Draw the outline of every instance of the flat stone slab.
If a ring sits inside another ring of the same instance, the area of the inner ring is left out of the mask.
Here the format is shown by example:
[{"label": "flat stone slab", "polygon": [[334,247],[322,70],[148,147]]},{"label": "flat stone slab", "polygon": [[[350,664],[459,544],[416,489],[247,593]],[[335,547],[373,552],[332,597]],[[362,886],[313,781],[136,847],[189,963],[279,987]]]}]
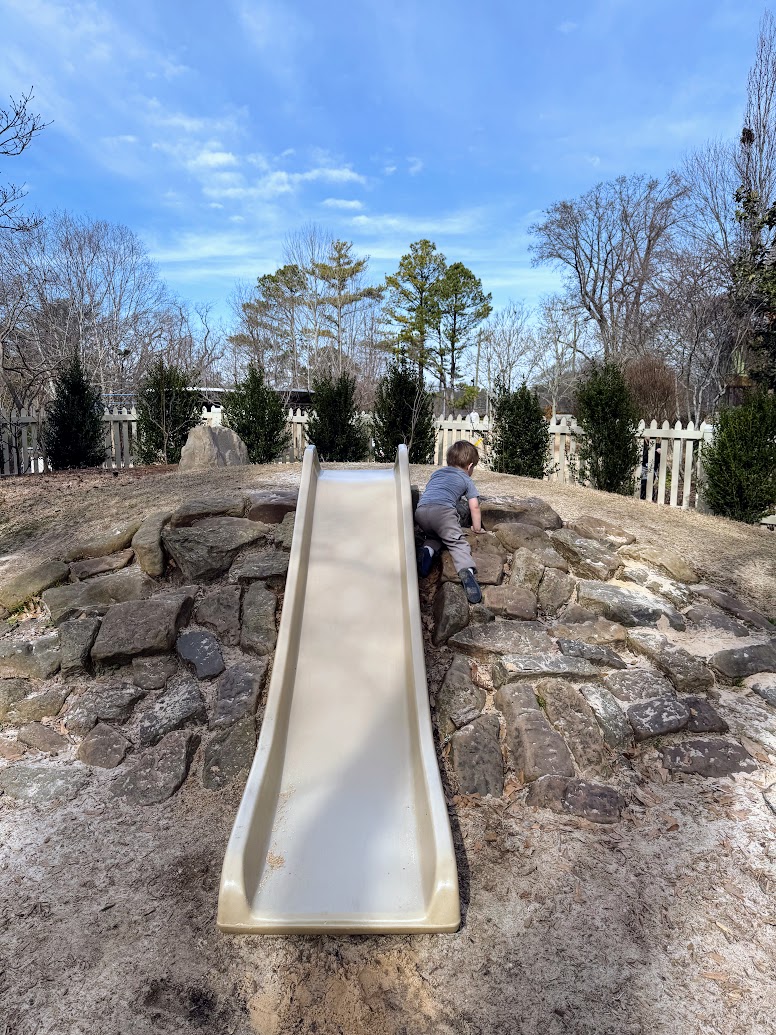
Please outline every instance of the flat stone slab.
[{"label": "flat stone slab", "polygon": [[491,661],[499,655],[506,654],[536,652],[551,652],[554,648],[554,642],[538,622],[518,623],[503,621],[468,627],[450,638],[447,645],[455,650],[484,661]]},{"label": "flat stone slab", "polygon": [[637,565],[626,565],[620,573],[618,579],[623,582],[629,582],[641,586],[653,593],[666,599],[676,608],[683,609],[689,606],[692,601],[691,591],[687,587],[663,574]]},{"label": "flat stone slab", "polygon": [[131,715],[135,704],[145,696],[144,690],[131,684],[117,684],[111,685],[93,684],[71,704],[64,718],[68,732],[83,736],[87,733],[100,721],[111,723],[122,723],[127,721]]},{"label": "flat stone slab", "polygon": [[280,583],[285,583],[289,562],[289,554],[282,551],[274,550],[259,550],[246,553],[242,555],[235,561],[230,570],[229,577],[230,582],[245,584],[258,580],[274,580]]},{"label": "flat stone slab", "polygon": [[581,770],[599,770],[606,762],[607,752],[602,733],[593,711],[580,691],[569,683],[560,679],[545,679],[537,682],[534,687],[535,695],[553,726],[563,737]]},{"label": "flat stone slab", "polygon": [[526,497],[513,502],[505,503],[486,501],[481,501],[481,507],[483,527],[487,529],[492,528],[501,521],[519,521],[545,529],[558,529],[562,527],[563,521],[550,505],[540,498],[536,497]]},{"label": "flat stone slab", "polygon": [[176,644],[176,648],[178,655],[200,680],[211,679],[221,674],[225,668],[219,642],[212,633],[195,630],[187,630],[179,635]]},{"label": "flat stone slab", "polygon": [[578,688],[593,712],[601,730],[605,743],[611,748],[619,752],[626,752],[634,746],[634,738],[631,726],[613,694],[601,686],[586,683],[581,684]]},{"label": "flat stone slab", "polygon": [[[477,579],[481,586],[500,584],[503,578],[504,570],[504,565],[507,559],[507,553],[495,537],[488,535],[477,535],[465,529],[465,535],[471,548],[473,560],[477,571]],[[447,550],[443,550],[441,555],[442,561],[442,578],[448,581],[458,582],[459,578],[450,554]]]},{"label": "flat stone slab", "polygon": [[127,548],[141,524],[141,519],[135,519],[116,526],[79,543],[64,555],[63,560],[67,562],[100,557],[114,554]]},{"label": "flat stone slab", "polygon": [[231,566],[238,551],[266,534],[269,526],[240,517],[214,517],[205,519],[190,527],[175,528],[165,527],[162,533],[162,540],[165,550],[173,559],[185,578],[195,582],[210,581],[226,573]]},{"label": "flat stone slab", "polygon": [[35,803],[46,803],[56,800],[73,800],[88,782],[90,777],[89,770],[78,764],[70,766],[17,763],[0,770],[0,791],[17,800]]},{"label": "flat stone slab", "polygon": [[620,557],[597,540],[584,538],[567,527],[550,533],[550,539],[554,548],[568,561],[574,574],[587,579],[607,580],[613,578],[622,562]]},{"label": "flat stone slab", "polygon": [[139,602],[133,601],[116,605],[107,611],[91,652],[93,660],[102,664],[115,664],[129,661],[137,655],[169,653],[175,646],[178,630],[189,619],[193,606],[193,597],[186,593],[172,593],[158,596],[150,600]]},{"label": "flat stone slab", "polygon": [[172,511],[162,510],[148,515],[142,522],[132,539],[131,544],[140,567],[147,575],[154,577],[159,577],[163,575],[166,567],[166,557],[161,541],[162,529],[172,516]]},{"label": "flat stone slab", "polygon": [[537,615],[537,598],[535,593],[530,589],[512,585],[502,585],[498,586],[485,586],[483,590],[483,603],[494,615],[517,620],[534,620]]},{"label": "flat stone slab", "polygon": [[705,697],[693,696],[689,695],[682,698],[682,703],[688,708],[690,715],[687,726],[687,731],[693,733],[725,733],[729,731],[729,727],[727,723]]},{"label": "flat stone slab", "polygon": [[231,782],[242,773],[247,773],[252,763],[255,752],[256,738],[255,720],[250,716],[237,721],[226,728],[219,729],[206,745],[202,775],[202,784],[206,789],[217,790]]},{"label": "flat stone slab", "polygon": [[552,567],[546,567],[538,591],[538,605],[542,612],[549,617],[555,617],[568,602],[576,590],[577,580],[572,576]]},{"label": "flat stone slab", "polygon": [[636,536],[630,533],[616,525],[596,516],[584,515],[578,518],[565,523],[567,527],[584,538],[593,539],[599,539],[616,548],[636,542]]},{"label": "flat stone slab", "polygon": [[98,575],[121,570],[131,563],[134,558],[134,552],[130,547],[117,553],[100,557],[75,562],[70,565],[70,579],[82,581]]},{"label": "flat stone slab", "polygon": [[623,670],[627,668],[625,661],[612,649],[604,645],[593,644],[582,641],[558,638],[558,643],[561,653],[569,657],[582,658],[596,665],[603,666],[619,670]]},{"label": "flat stone slab", "polygon": [[638,590],[612,584],[593,581],[580,581],[578,589],[578,601],[581,606],[612,621],[628,627],[641,625],[654,626],[663,618],[667,619],[672,628],[684,631],[685,625],[683,617],[670,603],[643,589]]},{"label": "flat stone slab", "polygon": [[697,584],[692,587],[694,596],[714,604],[730,614],[759,629],[776,634],[776,627],[760,612],[747,606],[734,596],[704,584]]},{"label": "flat stone slab", "polygon": [[187,501],[177,508],[172,514],[169,521],[170,527],[189,527],[196,522],[211,517],[224,516],[243,517],[247,501],[244,495],[237,496],[217,497],[203,499],[195,499]]},{"label": "flat stone slab", "polygon": [[16,641],[0,642],[0,677],[28,677],[43,680],[51,678],[60,668],[61,654],[59,647],[59,635],[55,632],[31,641],[21,642]]},{"label": "flat stone slab", "polygon": [[618,822],[625,806],[625,801],[621,794],[614,788],[577,779],[558,776],[543,776],[529,786],[525,804],[530,806],[545,807],[561,814],[570,815],[596,823],[611,824]]},{"label": "flat stone slab", "polygon": [[695,604],[684,612],[685,618],[694,625],[731,634],[737,637],[745,637],[749,636],[749,630],[738,620],[716,608],[703,604]]},{"label": "flat stone slab", "polygon": [[576,605],[570,605],[563,613],[560,620],[555,622],[550,628],[551,634],[556,637],[596,644],[625,644],[626,638],[626,630],[621,624],[609,621],[608,619],[585,612],[590,618],[581,621],[577,615],[584,610]]},{"label": "flat stone slab", "polygon": [[498,687],[515,680],[548,676],[581,679],[595,677],[597,670],[589,661],[556,653],[521,655],[514,654],[504,655],[494,662],[492,669],[493,685]]},{"label": "flat stone slab", "polygon": [[674,733],[686,727],[690,718],[688,708],[675,697],[663,697],[651,699],[637,703],[628,708],[627,715],[637,741],[643,741],[652,737]]},{"label": "flat stone slab", "polygon": [[43,601],[49,609],[53,624],[58,625],[67,620],[84,616],[104,615],[110,607],[120,603],[148,598],[157,590],[157,584],[138,568],[128,568],[121,571],[82,582],[50,589],[43,593]]},{"label": "flat stone slab", "polygon": [[545,572],[545,566],[537,555],[521,546],[513,553],[509,584],[530,590],[536,594]]},{"label": "flat stone slab", "polygon": [[771,640],[769,643],[728,649],[715,653],[709,660],[710,666],[724,676],[733,681],[741,679],[762,672],[776,672],[776,640]]},{"label": "flat stone slab", "polygon": [[772,673],[757,673],[744,679],[742,683],[769,704],[776,707],[776,674]]},{"label": "flat stone slab", "polygon": [[195,622],[212,630],[226,646],[236,646],[240,639],[240,611],[242,590],[238,584],[221,587],[207,594],[195,606]]},{"label": "flat stone slab", "polygon": [[123,760],[131,746],[130,742],[116,729],[106,724],[98,723],[87,735],[79,746],[77,753],[78,759],[87,765],[111,769],[116,768]]},{"label": "flat stone slab", "polygon": [[474,684],[471,675],[471,665],[467,658],[456,655],[447,671],[435,701],[436,716],[440,737],[445,738],[450,736],[480,714],[485,706],[486,696],[485,690]]},{"label": "flat stone slab", "polygon": [[200,741],[200,736],[190,731],[181,730],[170,733],[155,747],[144,751],[135,764],[124,771],[112,782],[111,789],[114,794],[125,799],[128,803],[143,806],[158,804],[169,799],[185,781],[192,760]]},{"label": "flat stone slab", "polygon": [[265,683],[268,666],[268,661],[262,658],[257,658],[249,663],[232,666],[216,682],[216,697],[215,708],[211,715],[209,725],[211,730],[226,727],[246,718],[253,718],[256,712],[260,695]]},{"label": "flat stone slab", "polygon": [[698,577],[694,570],[681,555],[667,547],[654,544],[634,543],[619,548],[618,552],[621,557],[645,563],[651,565],[679,582],[690,584],[699,582]]},{"label": "flat stone slab", "polygon": [[207,722],[207,714],[204,700],[197,686],[186,683],[166,689],[139,717],[135,732],[137,743],[143,747],[155,744],[169,733],[193,725],[203,724]]},{"label": "flat stone slab", "polygon": [[603,685],[618,699],[625,702],[633,702],[662,697],[669,697],[674,695],[674,689],[672,685],[665,677],[650,669],[640,668],[632,668],[627,670],[610,673],[602,678]]},{"label": "flat stone slab", "polygon": [[451,765],[461,793],[499,797],[503,792],[503,762],[499,740],[499,721],[495,715],[481,715],[464,727],[453,734],[451,741]]},{"label": "flat stone slab", "polygon": [[178,670],[176,659],[170,655],[161,655],[146,657],[133,657],[132,662],[132,678],[135,685],[147,691],[164,688],[170,678],[174,676]]},{"label": "flat stone slab", "polygon": [[574,776],[574,766],[572,756],[562,736],[552,727],[539,706],[532,688],[527,684],[511,684],[499,688],[493,701],[504,717],[506,728],[506,742],[513,767],[528,783],[544,775]]},{"label": "flat stone slab", "polygon": [[68,740],[49,727],[39,722],[31,722],[20,727],[17,733],[17,739],[32,749],[37,751],[55,755],[68,748],[69,744]]},{"label": "flat stone slab", "polygon": [[294,513],[297,506],[298,492],[294,490],[261,490],[248,493],[248,504],[247,517],[251,520],[258,521],[268,524],[278,524],[290,513]]},{"label": "flat stone slab", "polygon": [[711,669],[688,652],[672,643],[665,637],[653,630],[640,629],[628,631],[627,642],[632,651],[648,658],[657,669],[666,675],[677,691],[684,693],[694,693],[707,690],[714,685],[714,677]]},{"label": "flat stone slab", "polygon": [[464,629],[469,624],[469,606],[465,591],[461,585],[453,582],[442,582],[438,587],[434,598],[433,613],[434,618],[433,643],[437,646],[447,642],[449,638]]},{"label": "flat stone slab", "polygon": [[91,669],[90,654],[102,621],[94,616],[81,619],[72,619],[61,624],[59,628],[61,655],[61,672],[63,676],[83,675]]},{"label": "flat stone slab", "polygon": [[65,581],[69,574],[69,565],[57,560],[50,560],[35,565],[24,570],[10,579],[4,581],[0,587],[0,607],[4,608],[9,611],[14,611],[31,598],[39,595],[51,587]]},{"label": "flat stone slab", "polygon": [[508,551],[513,552],[524,549],[532,553],[546,566],[568,572],[569,568],[568,562],[555,549],[546,533],[537,526],[515,521],[498,523],[493,530],[495,535],[499,541]]},{"label": "flat stone slab", "polygon": [[240,643],[242,649],[250,653],[262,656],[268,655],[274,651],[277,639],[277,633],[275,615],[277,604],[277,596],[261,582],[255,582],[250,585],[245,592],[242,609],[242,619]]},{"label": "flat stone slab", "polygon": [[662,753],[662,762],[664,767],[671,771],[699,775],[705,777],[725,777],[741,771],[750,772],[757,768],[756,762],[740,744],[728,741],[713,739],[694,739],[666,747]]},{"label": "flat stone slab", "polygon": [[60,684],[56,684],[40,687],[23,679],[0,680],[0,720],[10,725],[18,725],[23,723],[39,721],[44,718],[57,716],[61,710],[71,691],[71,687]]}]

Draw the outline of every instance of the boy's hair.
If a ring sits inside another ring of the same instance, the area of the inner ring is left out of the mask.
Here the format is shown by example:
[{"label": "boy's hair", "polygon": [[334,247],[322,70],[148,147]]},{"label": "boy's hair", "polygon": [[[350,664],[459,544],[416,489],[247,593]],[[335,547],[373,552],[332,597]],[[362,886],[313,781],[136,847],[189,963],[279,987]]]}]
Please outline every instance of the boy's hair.
[{"label": "boy's hair", "polygon": [[476,465],[479,461],[479,453],[476,447],[472,443],[463,440],[459,440],[451,445],[446,454],[446,459],[447,465],[465,469],[471,464]]}]

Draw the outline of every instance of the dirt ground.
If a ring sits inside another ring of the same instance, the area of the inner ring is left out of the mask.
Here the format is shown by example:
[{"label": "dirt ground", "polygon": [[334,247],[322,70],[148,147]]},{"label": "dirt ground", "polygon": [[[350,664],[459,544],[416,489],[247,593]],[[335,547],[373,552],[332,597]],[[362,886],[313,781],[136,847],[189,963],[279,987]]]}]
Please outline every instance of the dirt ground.
[{"label": "dirt ground", "polygon": [[[215,914],[221,862],[242,786],[214,793],[200,788],[198,758],[185,785],[171,801],[146,809],[128,806],[108,792],[110,773],[97,773],[76,801],[61,808],[37,807],[0,799],[0,1035],[144,1035],[150,1033],[377,1035],[508,1035],[701,1035],[764,1035],[773,1031],[776,1000],[776,711],[752,696],[723,691],[721,703],[735,735],[745,735],[762,764],[757,773],[732,779],[668,778],[653,747],[634,761],[632,804],[615,827],[601,827],[524,806],[519,792],[502,800],[449,797],[465,919],[456,935],[388,937],[230,937],[217,932]],[[298,483],[299,465],[179,475],[176,470],[55,476],[0,482],[0,575],[24,561],[58,555],[78,535],[191,498],[238,488]],[[646,539],[671,543],[710,581],[776,617],[776,533],[581,489],[477,472],[480,491],[493,499],[540,494],[567,519],[589,512],[615,521]],[[422,485],[434,468],[414,468],[413,480]]]}]

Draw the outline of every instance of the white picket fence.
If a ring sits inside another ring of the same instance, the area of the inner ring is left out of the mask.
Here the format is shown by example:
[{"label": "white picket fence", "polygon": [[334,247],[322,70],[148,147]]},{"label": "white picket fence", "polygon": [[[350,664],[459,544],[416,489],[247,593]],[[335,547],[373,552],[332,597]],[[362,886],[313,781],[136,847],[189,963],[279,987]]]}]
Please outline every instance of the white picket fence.
[{"label": "white picket fence", "polygon": [[[703,508],[698,486],[702,475],[703,444],[712,440],[713,426],[703,423],[697,429],[690,421],[685,428],[679,421],[672,427],[665,421],[660,428],[654,420],[648,426],[642,420],[638,432],[639,441],[648,443],[647,463],[636,470],[636,496],[642,491],[642,472],[645,476],[645,499],[662,505]],[[42,429],[44,412],[36,410],[0,413],[0,476],[43,473],[49,469]],[[105,429],[106,469],[132,467],[136,456],[137,414],[133,408],[106,408],[103,415]],[[578,440],[582,433],[574,418],[560,417],[548,422],[552,470],[548,479],[554,482],[573,483],[578,481]],[[491,426],[489,418],[473,414],[438,419],[435,464],[444,465],[445,454],[451,443],[462,439],[473,442],[480,451],[484,466],[489,465]],[[287,419],[292,441],[282,460],[286,462],[300,462],[307,440],[307,416],[300,411],[289,410]],[[222,409],[215,406],[202,409],[202,423],[221,424]]]}]

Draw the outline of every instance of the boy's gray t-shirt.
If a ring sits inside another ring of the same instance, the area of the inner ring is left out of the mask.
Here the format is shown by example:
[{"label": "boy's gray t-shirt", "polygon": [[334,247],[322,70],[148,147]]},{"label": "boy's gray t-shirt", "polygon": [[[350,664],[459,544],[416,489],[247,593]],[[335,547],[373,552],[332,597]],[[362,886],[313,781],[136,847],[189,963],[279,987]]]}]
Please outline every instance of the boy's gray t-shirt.
[{"label": "boy's gray t-shirt", "polygon": [[434,472],[429,481],[419,501],[419,506],[432,504],[448,506],[454,508],[461,497],[465,495],[467,499],[478,497],[479,493],[473,481],[461,468],[447,466]]}]

